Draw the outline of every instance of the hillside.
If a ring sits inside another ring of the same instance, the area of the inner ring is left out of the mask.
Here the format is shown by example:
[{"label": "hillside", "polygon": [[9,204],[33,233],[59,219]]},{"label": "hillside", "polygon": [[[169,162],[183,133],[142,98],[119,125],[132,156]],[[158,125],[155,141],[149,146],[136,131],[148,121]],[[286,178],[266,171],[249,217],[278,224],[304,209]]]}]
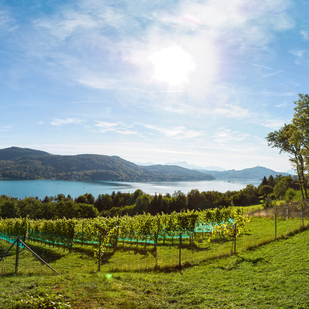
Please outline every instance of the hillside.
[{"label": "hillside", "polygon": [[36,150],[14,147],[0,150],[0,177],[14,179],[49,179],[53,178],[58,179],[87,180],[103,180],[107,181],[111,180],[126,181],[179,181],[212,180],[214,177],[204,173],[181,168],[177,167],[171,167],[159,170],[142,167],[116,156],[96,155],[91,154],[71,155],[64,156],[60,155],[54,155],[44,152]]},{"label": "hillside", "polygon": [[244,170],[235,170],[221,171],[217,171],[199,170],[199,171],[211,174],[212,175],[217,179],[261,179],[265,176],[268,177],[271,175],[274,177],[280,174],[284,176],[288,176],[289,174],[288,173],[278,172],[275,171],[264,167],[258,166],[257,167],[242,169]]},{"label": "hillside", "polygon": [[[203,180],[202,177],[201,172],[188,169],[174,165],[153,165],[149,166],[145,166],[144,169],[152,172],[162,178],[162,180],[172,174],[175,178],[179,177],[180,178],[185,176],[186,177],[198,179]],[[215,178],[214,176],[210,175],[208,175],[209,179],[207,180],[214,180]]]}]

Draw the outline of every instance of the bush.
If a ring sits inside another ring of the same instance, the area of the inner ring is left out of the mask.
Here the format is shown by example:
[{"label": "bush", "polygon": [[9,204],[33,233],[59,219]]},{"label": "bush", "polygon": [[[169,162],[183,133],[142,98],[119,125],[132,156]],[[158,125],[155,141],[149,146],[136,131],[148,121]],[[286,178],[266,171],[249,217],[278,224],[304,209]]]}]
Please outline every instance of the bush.
[{"label": "bush", "polygon": [[274,201],[268,196],[264,199],[263,208],[265,209],[274,207],[276,205]]}]

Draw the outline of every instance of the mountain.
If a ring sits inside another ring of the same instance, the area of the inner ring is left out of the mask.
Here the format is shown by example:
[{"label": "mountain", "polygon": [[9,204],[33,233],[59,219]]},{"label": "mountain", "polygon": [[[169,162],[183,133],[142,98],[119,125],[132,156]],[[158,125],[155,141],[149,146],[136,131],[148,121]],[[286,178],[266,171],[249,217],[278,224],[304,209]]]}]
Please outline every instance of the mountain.
[{"label": "mountain", "polygon": [[53,179],[96,180],[139,181],[182,181],[205,180],[211,180],[215,178],[205,173],[183,169],[179,170],[179,167],[169,167],[165,169],[160,169],[156,168],[152,169],[136,165],[117,156],[113,156],[86,154],[66,156],[58,155],[53,155],[49,153],[31,149],[13,147],[0,150],[0,177],[16,179]]},{"label": "mountain", "polygon": [[209,171],[199,170],[199,171],[208,173],[212,175],[217,179],[261,179],[265,176],[268,178],[271,174],[274,178],[277,175],[281,174],[283,176],[288,176],[289,174],[290,173],[278,172],[264,167],[258,166],[257,167],[242,169],[244,170],[234,170],[236,169],[225,171]]},{"label": "mountain", "polygon": [[157,177],[163,177],[162,180],[164,180],[164,177],[168,177],[168,175],[174,175],[175,178],[179,177],[180,178],[186,176],[186,177],[198,180],[204,180],[206,179],[203,179],[203,174],[207,175],[208,179],[207,180],[213,180],[216,178],[211,175],[197,171],[192,170],[184,168],[179,166],[173,165],[154,165],[150,166],[145,166],[144,169],[151,171],[156,174],[159,176]]},{"label": "mountain", "polygon": [[197,166],[193,164],[189,164],[185,161],[180,161],[182,162],[169,162],[164,165],[176,165],[185,168],[195,170],[218,171],[224,171],[226,170],[222,168],[217,166],[211,166],[203,167]]},{"label": "mountain", "polygon": [[0,160],[12,160],[12,159],[21,157],[26,156],[38,156],[49,155],[49,153],[42,151],[25,148],[13,147],[9,147],[11,148],[1,149],[0,150]]},{"label": "mountain", "polygon": [[285,171],[285,172],[291,175],[297,175],[297,172],[293,169],[292,169]]}]

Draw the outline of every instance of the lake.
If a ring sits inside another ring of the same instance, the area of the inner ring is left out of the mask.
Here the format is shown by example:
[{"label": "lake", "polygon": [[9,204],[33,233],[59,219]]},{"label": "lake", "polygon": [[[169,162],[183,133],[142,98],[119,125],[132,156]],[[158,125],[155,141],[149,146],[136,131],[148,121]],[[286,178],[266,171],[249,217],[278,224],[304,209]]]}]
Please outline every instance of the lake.
[{"label": "lake", "polygon": [[205,191],[218,191],[224,193],[227,191],[239,190],[245,188],[248,183],[257,186],[261,183],[261,180],[256,179],[254,180],[235,180],[225,181],[221,180],[207,181],[173,182],[144,182],[140,183],[136,182],[116,182],[112,181],[100,182],[61,181],[59,180],[0,180],[0,195],[4,194],[5,195],[22,199],[31,196],[42,199],[46,196],[54,196],[61,193],[66,195],[70,194],[72,198],[75,198],[86,193],[91,193],[96,199],[99,194],[110,194],[114,191],[116,192],[120,191],[124,193],[132,193],[136,190],[139,189],[148,194],[163,194],[168,193],[172,195],[174,192],[179,190],[186,194],[193,189],[198,189],[200,192]]}]

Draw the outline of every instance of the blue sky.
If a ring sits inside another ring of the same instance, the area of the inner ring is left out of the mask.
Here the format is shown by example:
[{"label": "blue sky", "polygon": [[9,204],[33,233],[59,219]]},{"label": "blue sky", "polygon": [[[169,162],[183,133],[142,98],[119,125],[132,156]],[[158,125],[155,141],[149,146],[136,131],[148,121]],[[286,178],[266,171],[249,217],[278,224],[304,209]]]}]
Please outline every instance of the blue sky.
[{"label": "blue sky", "polygon": [[298,93],[308,93],[309,37],[309,1],[264,0],[152,1],[135,0],[119,1],[90,0],[84,1],[36,1],[0,0],[0,114],[0,148],[15,146],[32,148],[65,155],[86,153],[116,155],[133,162],[151,162],[160,164],[182,161],[201,166],[218,166],[228,169],[240,169],[261,165],[281,172],[290,169],[288,157],[267,146],[265,138],[268,133],[289,122],[293,115],[294,101],[298,99]]}]

